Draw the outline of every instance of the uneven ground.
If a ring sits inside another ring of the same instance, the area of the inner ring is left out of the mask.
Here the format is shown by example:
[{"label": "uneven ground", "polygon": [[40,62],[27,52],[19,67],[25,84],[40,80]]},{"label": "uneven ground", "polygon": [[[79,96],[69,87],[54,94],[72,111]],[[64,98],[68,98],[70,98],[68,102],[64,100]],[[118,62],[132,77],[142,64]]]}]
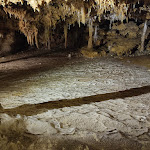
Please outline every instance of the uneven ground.
[{"label": "uneven ground", "polygon": [[49,149],[56,150],[119,150],[150,150],[150,63],[150,56],[122,59],[108,58],[101,58],[89,59],[72,57],[74,58],[68,58],[67,54],[61,55],[60,54],[52,55],[47,54],[40,57],[33,57],[22,55],[15,56],[8,58],[1,58],[0,69],[0,102],[2,106],[0,109],[1,114],[0,115],[1,122],[0,127],[0,149],[27,150],[45,150]]}]

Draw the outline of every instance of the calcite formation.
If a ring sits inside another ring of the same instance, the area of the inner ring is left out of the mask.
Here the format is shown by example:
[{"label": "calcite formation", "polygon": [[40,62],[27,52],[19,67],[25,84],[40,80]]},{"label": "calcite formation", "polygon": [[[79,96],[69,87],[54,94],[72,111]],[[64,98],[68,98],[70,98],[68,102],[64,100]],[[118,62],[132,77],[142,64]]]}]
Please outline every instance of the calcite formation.
[{"label": "calcite formation", "polygon": [[[18,21],[18,26],[16,30],[20,30],[27,38],[27,42],[31,45],[35,44],[37,48],[44,45],[50,49],[51,44],[53,36],[52,37],[53,32],[57,27],[58,25],[64,27],[64,38],[65,42],[64,46],[66,49],[68,41],[67,39],[68,35],[68,31],[71,25],[75,25],[77,23],[80,28],[81,24],[89,27],[88,49],[93,49],[93,38],[95,43],[97,40],[97,32],[99,24],[97,24],[105,20],[109,20],[109,29],[114,28],[113,24],[116,20],[122,23],[127,22],[131,19],[137,20],[141,20],[145,23],[145,27],[141,36],[141,51],[145,50],[144,49],[144,45],[146,30],[147,22],[150,18],[150,2],[147,0],[99,0],[45,0],[5,0],[7,1],[0,0],[1,10],[10,15],[8,19],[12,18]],[[129,31],[127,36],[136,38],[136,34],[130,34]],[[121,34],[127,35],[126,30],[123,30]],[[123,28],[123,23],[122,26]],[[93,35],[94,32],[94,37]]]}]

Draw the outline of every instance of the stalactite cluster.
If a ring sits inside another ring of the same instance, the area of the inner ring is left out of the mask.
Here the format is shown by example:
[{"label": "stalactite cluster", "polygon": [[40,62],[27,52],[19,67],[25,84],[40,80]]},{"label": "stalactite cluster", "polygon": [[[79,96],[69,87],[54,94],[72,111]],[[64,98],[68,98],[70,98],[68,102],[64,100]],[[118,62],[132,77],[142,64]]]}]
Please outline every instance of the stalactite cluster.
[{"label": "stalactite cluster", "polygon": [[27,41],[30,45],[34,45],[34,41],[35,39],[35,43],[38,49],[38,38],[37,37],[38,33],[38,29],[33,25],[33,26],[28,22],[26,22],[22,20],[20,20],[19,23],[19,28],[22,33],[25,33],[23,34],[27,37]]},{"label": "stalactite cluster", "polygon": [[15,8],[17,9],[13,9],[10,7],[6,8],[5,6],[4,9],[3,9],[7,15],[7,13],[8,13],[10,17],[10,19],[13,14],[16,19],[21,19],[22,21],[25,17],[26,13],[26,11],[22,9],[19,9]]},{"label": "stalactite cluster", "polygon": [[[125,20],[128,21],[129,18],[132,18],[132,13],[139,14],[146,11],[145,19],[149,19],[150,13],[149,4],[149,0],[132,0],[134,1],[126,0],[70,0],[25,0],[27,1],[21,0],[8,0],[6,1],[0,0],[0,5],[2,5],[5,12],[9,14],[10,18],[13,15],[18,21],[19,25],[19,29],[27,38],[28,44],[32,45],[36,44],[37,47],[39,47],[38,41],[50,47],[50,38],[52,30],[56,28],[57,24],[61,23],[64,27],[65,47],[67,47],[67,28],[76,22],[78,23],[80,28],[81,23],[85,25],[87,23],[89,27],[89,31],[93,30],[89,23],[91,19],[94,24],[94,22],[99,21],[99,22],[103,19],[110,20],[110,29],[114,21],[118,20],[122,22]],[[22,5],[22,8],[26,5],[31,7],[33,10],[28,10],[17,8],[18,7],[12,7],[13,5],[18,6]],[[91,36],[93,33],[88,34]],[[40,29],[43,28],[43,30]]]},{"label": "stalactite cluster", "polygon": [[[34,20],[34,18],[28,16],[29,17],[25,17],[28,15],[27,14],[26,10],[22,9],[13,8],[9,6],[8,8],[6,7],[4,7],[4,11],[9,14],[10,17],[13,16],[17,19],[19,20],[19,30],[27,37],[27,41],[30,45],[34,45],[34,42],[36,45],[38,49],[38,39],[37,41],[38,30],[35,25],[32,24],[32,23]],[[35,39],[35,42],[34,41]]]}]

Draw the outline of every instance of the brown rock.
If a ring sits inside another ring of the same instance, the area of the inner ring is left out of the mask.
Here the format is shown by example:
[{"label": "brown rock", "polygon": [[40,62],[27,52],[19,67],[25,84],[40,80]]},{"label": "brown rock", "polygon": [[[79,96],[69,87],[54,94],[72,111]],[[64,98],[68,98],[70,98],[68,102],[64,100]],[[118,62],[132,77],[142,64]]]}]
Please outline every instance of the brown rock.
[{"label": "brown rock", "polygon": [[110,52],[111,52],[118,55],[118,56],[122,56],[124,54],[129,54],[131,50],[135,47],[140,43],[140,40],[138,39],[132,39],[120,37],[121,38],[114,39],[110,39],[110,40],[107,45],[109,46]]},{"label": "brown rock", "polygon": [[99,56],[98,52],[94,51],[93,49],[89,49],[85,47],[81,49],[81,53],[83,56],[84,57],[90,58],[94,58]]},{"label": "brown rock", "polygon": [[120,30],[118,31],[125,30],[126,29],[126,25],[122,23],[119,25],[118,25],[114,23],[112,29],[115,30]]},{"label": "brown rock", "polygon": [[146,47],[146,50],[150,51],[150,40]]},{"label": "brown rock", "polygon": [[105,50],[101,51],[100,56],[105,57],[107,55],[105,51],[103,51]]},{"label": "brown rock", "polygon": [[100,39],[99,41],[98,39],[95,43],[95,46],[99,46],[101,43]]}]

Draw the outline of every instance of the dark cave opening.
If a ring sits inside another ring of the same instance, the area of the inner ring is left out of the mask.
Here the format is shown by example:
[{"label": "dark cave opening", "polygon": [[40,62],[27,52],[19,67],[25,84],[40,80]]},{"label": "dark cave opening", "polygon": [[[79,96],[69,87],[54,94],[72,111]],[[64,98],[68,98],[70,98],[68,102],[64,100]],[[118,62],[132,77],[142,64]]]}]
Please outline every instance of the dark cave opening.
[{"label": "dark cave opening", "polygon": [[12,54],[14,54],[18,52],[22,52],[27,50],[29,47],[28,43],[27,42],[26,37],[18,31],[15,31],[15,40],[13,44],[11,45],[12,49]]}]

